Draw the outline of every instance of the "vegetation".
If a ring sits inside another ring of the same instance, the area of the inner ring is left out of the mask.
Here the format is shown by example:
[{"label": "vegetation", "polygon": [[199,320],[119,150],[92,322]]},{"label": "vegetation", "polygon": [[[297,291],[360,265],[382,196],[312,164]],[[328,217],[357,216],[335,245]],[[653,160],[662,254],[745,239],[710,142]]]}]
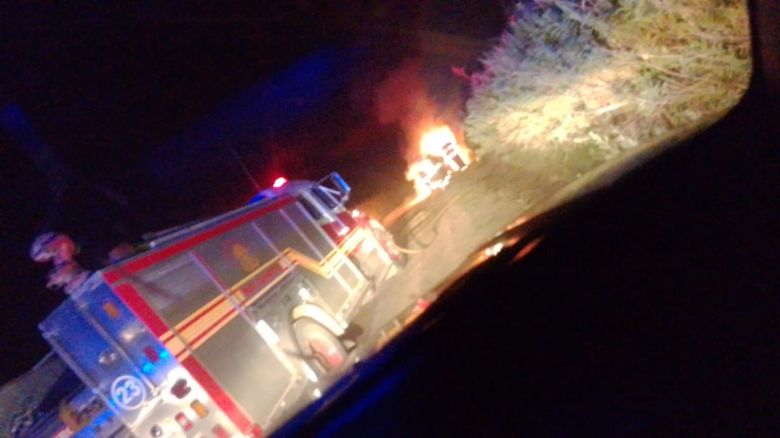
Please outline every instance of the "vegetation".
[{"label": "vegetation", "polygon": [[734,105],[747,87],[750,71],[748,22],[744,2],[736,0],[552,0],[518,2],[510,23],[497,46],[483,58],[484,71],[472,75],[472,96],[468,103],[465,130],[468,142],[481,155],[491,155],[519,166],[539,166],[553,173],[555,179],[570,179],[629,149],[653,144],[654,140],[679,129],[707,121],[709,117]]}]

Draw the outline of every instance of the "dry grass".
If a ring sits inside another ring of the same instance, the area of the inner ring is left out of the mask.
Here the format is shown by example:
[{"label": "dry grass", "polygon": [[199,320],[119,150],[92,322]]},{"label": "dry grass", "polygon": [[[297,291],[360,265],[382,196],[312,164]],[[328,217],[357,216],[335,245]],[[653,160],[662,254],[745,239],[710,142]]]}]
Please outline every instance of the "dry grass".
[{"label": "dry grass", "polygon": [[536,166],[549,172],[555,180],[572,178],[629,149],[653,144],[653,140],[681,128],[688,127],[734,105],[746,89],[750,72],[748,22],[744,3],[732,0],[594,0],[579,2],[559,0],[518,3],[511,24],[498,45],[484,57],[485,71],[472,76],[472,97],[467,104],[465,130],[468,142],[482,154],[490,154],[520,166]]}]

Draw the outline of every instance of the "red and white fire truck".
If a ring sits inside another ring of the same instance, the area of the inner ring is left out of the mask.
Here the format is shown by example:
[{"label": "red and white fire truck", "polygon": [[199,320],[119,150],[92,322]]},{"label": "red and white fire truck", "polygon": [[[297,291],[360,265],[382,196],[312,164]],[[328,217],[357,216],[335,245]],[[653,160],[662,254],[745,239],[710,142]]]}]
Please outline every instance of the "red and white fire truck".
[{"label": "red and white fire truck", "polygon": [[261,192],[249,205],[217,217],[175,230],[146,244],[149,249],[92,274],[67,300],[39,325],[45,337],[64,360],[124,424],[127,430],[138,437],[179,436],[257,436],[272,431],[308,402],[322,394],[322,382],[347,367],[352,359],[348,351],[357,339],[350,339],[352,318],[376,291],[379,284],[397,270],[394,260],[398,255],[390,237],[377,222],[344,207],[350,188],[336,172],[319,182],[291,182]]}]

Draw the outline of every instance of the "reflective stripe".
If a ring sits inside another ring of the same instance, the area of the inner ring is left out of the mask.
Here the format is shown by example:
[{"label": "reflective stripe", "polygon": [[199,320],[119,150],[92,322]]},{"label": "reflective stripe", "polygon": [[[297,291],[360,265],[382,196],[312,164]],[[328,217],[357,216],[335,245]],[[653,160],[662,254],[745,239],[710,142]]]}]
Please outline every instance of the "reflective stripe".
[{"label": "reflective stripe", "polygon": [[236,427],[240,431],[245,433],[249,432],[253,425],[248,415],[243,410],[222,388],[200,362],[193,357],[189,357],[181,362],[184,367],[203,388],[214,402],[226,415]]}]

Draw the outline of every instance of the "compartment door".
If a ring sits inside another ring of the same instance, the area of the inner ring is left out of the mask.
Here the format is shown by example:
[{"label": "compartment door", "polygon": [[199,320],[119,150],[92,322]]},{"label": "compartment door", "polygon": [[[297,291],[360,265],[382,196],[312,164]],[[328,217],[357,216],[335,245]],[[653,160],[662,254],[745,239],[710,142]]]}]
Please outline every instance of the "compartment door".
[{"label": "compartment door", "polygon": [[99,394],[106,404],[111,409],[130,427],[146,416],[147,412],[154,408],[153,390],[145,376],[120,353],[76,306],[73,301],[67,300],[40,325],[43,334],[60,356],[84,382]]}]

